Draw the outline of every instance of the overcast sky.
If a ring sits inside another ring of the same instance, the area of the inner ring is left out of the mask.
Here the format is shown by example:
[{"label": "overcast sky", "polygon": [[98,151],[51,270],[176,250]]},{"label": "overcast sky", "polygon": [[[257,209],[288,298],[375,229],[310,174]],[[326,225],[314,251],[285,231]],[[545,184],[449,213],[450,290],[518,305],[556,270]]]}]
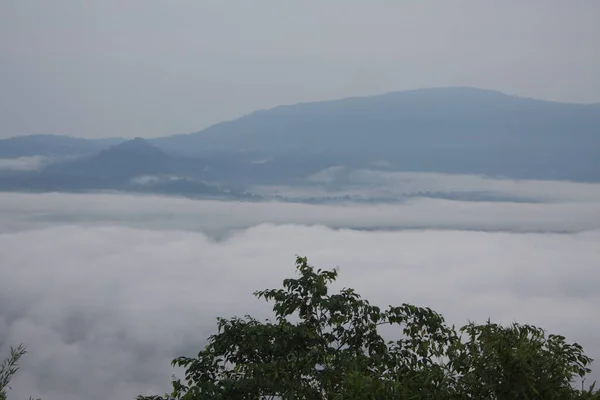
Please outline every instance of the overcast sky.
[{"label": "overcast sky", "polygon": [[63,0],[1,0],[0,11],[0,137],[42,133],[65,134],[84,137],[137,136],[147,137],[196,131],[214,123],[259,109],[284,104],[434,86],[473,86],[544,99],[577,102],[600,102],[600,53],[598,49],[600,2],[596,0],[560,1],[556,0],[436,1],[368,0],[305,0],[201,1],[109,0],[97,1]]}]

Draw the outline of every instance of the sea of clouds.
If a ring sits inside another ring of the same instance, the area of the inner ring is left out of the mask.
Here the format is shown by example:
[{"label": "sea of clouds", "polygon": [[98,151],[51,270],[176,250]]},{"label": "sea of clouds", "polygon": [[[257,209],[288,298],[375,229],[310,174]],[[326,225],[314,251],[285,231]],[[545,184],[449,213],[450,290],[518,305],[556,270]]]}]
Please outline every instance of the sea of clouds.
[{"label": "sea of clouds", "polygon": [[[12,398],[41,397],[45,400],[106,399],[132,399],[139,394],[167,392],[171,373],[170,359],[180,355],[194,356],[215,328],[215,317],[249,314],[268,318],[271,306],[252,297],[254,290],[280,287],[282,279],[293,276],[295,254],[308,256],[310,264],[323,268],[341,267],[337,287],[352,287],[373,303],[383,306],[407,302],[441,311],[449,323],[484,322],[488,317],[499,323],[523,322],[541,326],[582,344],[587,353],[600,361],[600,232],[600,185],[557,182],[518,182],[480,179],[469,184],[459,177],[447,177],[455,180],[449,189],[483,187],[536,197],[542,202],[472,202],[417,198],[395,204],[354,204],[324,205],[204,201],[169,197],[116,194],[42,194],[0,193],[0,356],[6,355],[10,345],[26,344],[29,351],[12,386]],[[590,380],[600,378],[598,363]],[[388,187],[394,177],[380,177]],[[419,186],[436,186],[432,178]]]}]

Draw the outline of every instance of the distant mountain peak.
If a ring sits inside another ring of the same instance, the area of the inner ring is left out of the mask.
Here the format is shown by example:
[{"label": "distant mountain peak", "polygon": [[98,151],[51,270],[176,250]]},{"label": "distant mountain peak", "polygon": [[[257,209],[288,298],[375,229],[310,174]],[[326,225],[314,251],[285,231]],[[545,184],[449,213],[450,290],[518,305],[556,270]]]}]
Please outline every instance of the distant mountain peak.
[{"label": "distant mountain peak", "polygon": [[171,173],[171,157],[144,139],[136,138],[106,148],[91,156],[79,158],[67,163],[58,164],[47,171],[66,176],[72,176],[87,177],[91,179],[99,179],[102,186],[107,182],[112,182],[111,184],[121,185],[132,177],[146,175],[166,174]]},{"label": "distant mountain peak", "polygon": [[145,139],[138,137],[115,145],[105,149],[100,152],[98,156],[105,155],[128,154],[134,155],[138,155],[162,157],[167,156],[164,152]]}]

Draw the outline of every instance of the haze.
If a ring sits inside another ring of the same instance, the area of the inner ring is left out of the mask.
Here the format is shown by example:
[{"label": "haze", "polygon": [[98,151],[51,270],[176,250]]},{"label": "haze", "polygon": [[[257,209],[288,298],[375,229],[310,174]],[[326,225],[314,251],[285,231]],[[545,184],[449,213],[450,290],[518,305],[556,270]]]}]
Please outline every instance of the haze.
[{"label": "haze", "polygon": [[184,1],[172,2],[149,0],[83,2],[75,0],[36,1],[24,0],[2,0],[0,10],[0,137],[47,133],[86,137],[148,137],[197,131],[215,123],[257,110],[283,104],[436,86],[476,86],[534,98],[585,103],[600,101],[600,54],[596,38],[600,37],[600,3],[594,0],[572,2],[553,0],[518,1],[514,0],[478,1],[315,1]]},{"label": "haze", "polygon": [[21,342],[28,348],[7,398],[40,397],[44,400],[125,399],[168,391],[173,357],[196,355],[216,326],[215,318],[249,314],[260,319],[271,316],[269,305],[253,299],[253,291],[280,287],[282,279],[294,276],[294,256],[301,255],[317,268],[341,267],[336,287],[352,287],[375,305],[410,303],[439,310],[450,324],[463,325],[466,321],[533,324],[580,344],[595,362],[585,384],[600,379],[600,173],[600,1],[516,0],[465,1],[339,0],[166,1],[146,0],[0,0],[0,359]]},{"label": "haze", "polygon": [[[172,372],[169,363],[175,356],[196,354],[209,334],[214,333],[216,316],[251,315],[262,318],[270,316],[268,305],[251,297],[254,290],[280,287],[281,280],[292,275],[294,254],[306,254],[315,266],[326,268],[340,267],[339,287],[352,287],[377,305],[408,303],[431,307],[444,315],[449,323],[484,322],[488,317],[501,324],[516,321],[538,325],[582,344],[591,358],[600,359],[599,271],[598,266],[600,235],[600,184],[582,190],[569,184],[529,182],[526,188],[512,187],[517,192],[527,191],[530,195],[555,198],[551,204],[492,203],[420,199],[397,205],[323,205],[203,201],[164,197],[90,194],[0,194],[0,344],[26,343],[30,351],[12,385],[15,399],[32,395],[51,400],[102,399],[133,399],[137,394],[166,392]],[[506,186],[508,182],[463,179],[462,186]],[[596,361],[589,381],[600,378]],[[416,179],[416,184],[437,185],[430,179]]]}]

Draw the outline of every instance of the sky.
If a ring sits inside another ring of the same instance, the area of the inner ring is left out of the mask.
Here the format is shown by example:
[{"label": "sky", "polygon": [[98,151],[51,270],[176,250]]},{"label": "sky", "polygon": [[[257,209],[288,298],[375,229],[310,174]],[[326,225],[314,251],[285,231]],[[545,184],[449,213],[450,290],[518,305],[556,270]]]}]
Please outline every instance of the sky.
[{"label": "sky", "polygon": [[[252,297],[254,290],[280,287],[282,280],[293,276],[295,255],[307,256],[310,263],[319,268],[341,268],[336,288],[351,287],[374,304],[384,306],[406,302],[431,308],[443,314],[449,324],[491,321],[508,324],[514,321],[536,325],[581,344],[587,355],[600,361],[600,297],[597,288],[600,283],[600,184],[541,181],[513,181],[461,175],[423,174],[380,174],[364,171],[357,175],[376,182],[364,190],[377,190],[377,181],[390,188],[398,181],[410,183],[408,191],[477,190],[530,198],[537,202],[472,202],[417,198],[394,204],[334,204],[262,203],[207,201],[149,195],[44,193],[0,193],[0,357],[13,345],[24,342],[29,350],[12,385],[14,399],[40,396],[45,400],[132,399],[139,394],[163,394],[174,371],[169,361],[180,355],[194,356],[217,327],[215,318],[249,314],[261,319],[272,316],[269,305]],[[600,379],[599,362],[586,382]]]},{"label": "sky", "polygon": [[287,104],[437,86],[471,86],[542,99],[581,103],[600,102],[600,53],[598,49],[600,2],[593,0],[564,1],[554,0],[488,0],[422,1],[394,0],[305,0],[299,1],[257,0],[250,1],[190,0],[168,1],[144,0],[106,0],[88,3],[77,0],[1,0],[0,13],[0,137],[47,133],[86,137],[149,137],[198,131],[210,125],[257,110]]}]

